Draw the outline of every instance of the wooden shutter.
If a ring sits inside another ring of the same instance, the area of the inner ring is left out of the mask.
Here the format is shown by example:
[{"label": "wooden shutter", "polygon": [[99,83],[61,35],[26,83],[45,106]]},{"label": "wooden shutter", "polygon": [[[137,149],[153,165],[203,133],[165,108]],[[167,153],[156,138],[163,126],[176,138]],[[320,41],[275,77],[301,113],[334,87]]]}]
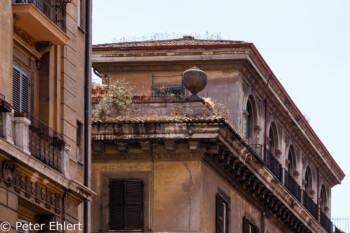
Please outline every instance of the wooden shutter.
[{"label": "wooden shutter", "polygon": [[30,83],[29,79],[26,75],[22,74],[22,107],[21,111],[24,112],[29,113],[30,94]]},{"label": "wooden shutter", "polygon": [[110,229],[115,230],[119,230],[124,228],[124,181],[111,181],[109,187],[110,194],[109,197],[110,198],[109,203],[109,210],[110,216],[109,221]]},{"label": "wooden shutter", "polygon": [[130,181],[130,180],[125,182],[125,208],[124,212],[125,216],[125,220],[124,221],[126,230],[143,230],[143,181]]},{"label": "wooden shutter", "polygon": [[20,106],[21,108],[21,75],[20,71],[15,68],[13,68],[13,110],[14,108],[15,112],[19,112],[21,111]]},{"label": "wooden shutter", "polygon": [[250,224],[249,220],[245,217],[243,217],[243,233],[250,233],[250,229],[248,228],[250,228]]},{"label": "wooden shutter", "polygon": [[225,226],[224,228],[225,221],[224,216],[225,218],[225,207],[223,198],[219,195],[216,195],[216,233],[226,233],[224,232]]}]

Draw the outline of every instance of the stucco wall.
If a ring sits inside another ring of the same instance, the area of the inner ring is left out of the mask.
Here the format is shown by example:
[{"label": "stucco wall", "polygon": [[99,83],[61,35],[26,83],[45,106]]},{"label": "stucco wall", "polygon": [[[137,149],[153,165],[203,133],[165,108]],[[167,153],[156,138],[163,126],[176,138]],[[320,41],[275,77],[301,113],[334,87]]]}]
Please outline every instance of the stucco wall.
[{"label": "stucco wall", "polygon": [[12,68],[13,46],[13,39],[12,35],[13,29],[13,22],[11,2],[10,0],[2,0],[0,10],[0,40],[1,38],[0,48],[0,93],[6,97],[6,100],[12,104]]}]

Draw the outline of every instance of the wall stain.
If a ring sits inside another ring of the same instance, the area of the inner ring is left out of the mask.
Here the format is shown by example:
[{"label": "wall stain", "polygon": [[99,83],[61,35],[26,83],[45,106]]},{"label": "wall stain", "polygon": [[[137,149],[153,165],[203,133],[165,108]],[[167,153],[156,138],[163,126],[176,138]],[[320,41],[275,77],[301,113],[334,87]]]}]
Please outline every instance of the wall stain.
[{"label": "wall stain", "polygon": [[191,229],[191,188],[193,184],[192,175],[192,174],[187,164],[188,163],[184,163],[185,166],[187,171],[188,171],[189,175],[190,175],[189,180],[187,185],[184,183],[182,183],[182,187],[184,192],[187,192],[188,197],[189,209],[189,218],[188,216],[189,222],[188,221],[189,232]]}]

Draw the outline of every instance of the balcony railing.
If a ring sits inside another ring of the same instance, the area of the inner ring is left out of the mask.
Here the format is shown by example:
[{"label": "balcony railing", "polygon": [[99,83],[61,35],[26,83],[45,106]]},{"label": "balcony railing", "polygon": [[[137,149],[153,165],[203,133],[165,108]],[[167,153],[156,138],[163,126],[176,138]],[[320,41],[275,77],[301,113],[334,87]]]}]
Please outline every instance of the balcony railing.
[{"label": "balcony railing", "polygon": [[47,18],[57,26],[64,32],[66,32],[66,1],[62,0],[13,0],[13,4],[31,4],[47,17]]},{"label": "balcony railing", "polygon": [[313,215],[316,220],[317,218],[317,214],[318,210],[317,205],[307,193],[303,190],[303,204],[305,208],[309,211],[311,215]]},{"label": "balcony railing", "polygon": [[32,115],[29,115],[29,119],[31,120],[31,124],[29,127],[29,148],[31,155],[51,167],[60,172],[62,172],[62,152],[65,147],[65,143],[61,135],[49,127],[41,121],[36,117]]},{"label": "balcony railing", "polygon": [[278,160],[277,160],[271,152],[267,149],[265,149],[265,159],[264,157],[265,163],[266,165],[269,169],[276,177],[276,178],[282,182],[282,167]]},{"label": "balcony railing", "polygon": [[296,181],[294,179],[289,173],[287,170],[284,170],[285,176],[285,183],[284,181],[285,186],[296,199],[300,202],[301,202],[301,191],[300,187]]},{"label": "balcony railing", "polygon": [[325,229],[328,233],[332,233],[332,229],[333,227],[332,222],[322,210],[320,212],[320,222],[321,224]]}]

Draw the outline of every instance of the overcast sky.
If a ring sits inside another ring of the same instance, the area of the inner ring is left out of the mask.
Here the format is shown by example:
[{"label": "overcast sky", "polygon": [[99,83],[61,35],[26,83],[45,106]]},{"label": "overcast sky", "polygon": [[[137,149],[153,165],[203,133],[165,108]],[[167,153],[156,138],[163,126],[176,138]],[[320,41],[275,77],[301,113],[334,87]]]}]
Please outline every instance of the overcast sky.
[{"label": "overcast sky", "polygon": [[[346,0],[325,1],[321,0],[299,0],[287,1],[275,0],[237,1],[179,0],[175,1],[165,0],[138,1],[132,0],[123,1],[119,0],[93,0],[93,44],[106,43],[137,39],[150,39],[155,35],[159,38],[167,36],[171,38],[186,35],[220,35],[224,39],[253,42],[298,107],[306,116],[315,131],[345,173],[350,177],[350,116],[350,79],[349,75],[350,61],[350,1]],[[350,217],[349,210],[350,178],[346,176],[342,183],[332,189],[332,217]]]}]

